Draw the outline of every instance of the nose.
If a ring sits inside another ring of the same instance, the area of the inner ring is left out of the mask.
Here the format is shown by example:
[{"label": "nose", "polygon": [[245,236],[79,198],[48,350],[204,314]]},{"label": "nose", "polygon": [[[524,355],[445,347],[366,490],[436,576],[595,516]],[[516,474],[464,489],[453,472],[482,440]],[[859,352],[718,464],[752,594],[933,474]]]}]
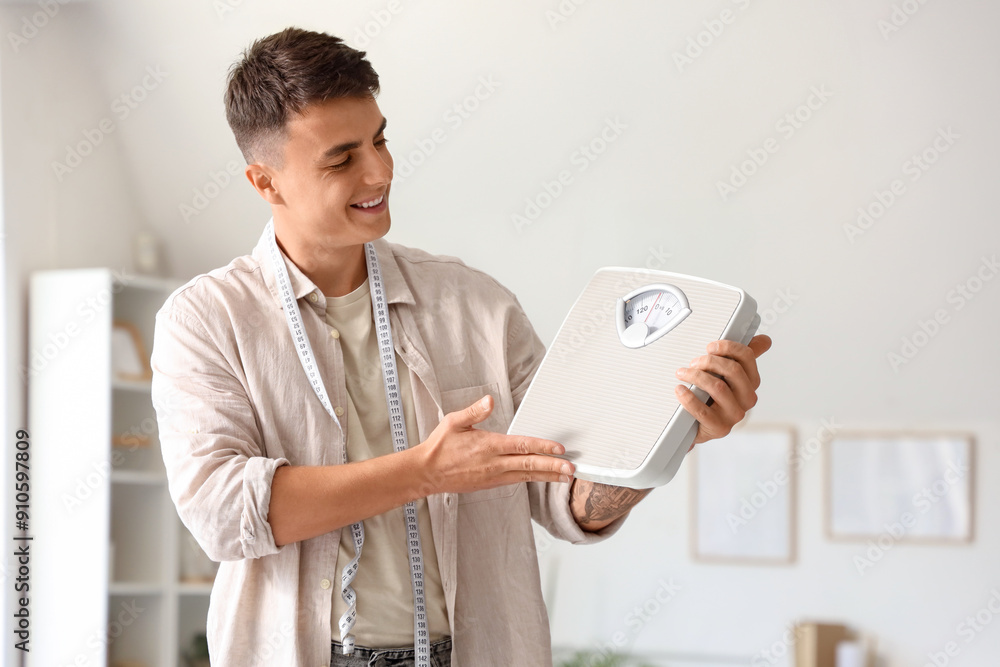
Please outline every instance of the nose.
[{"label": "nose", "polygon": [[365,179],[367,183],[374,185],[387,185],[391,182],[393,175],[393,161],[387,147],[384,149],[385,157],[382,153],[374,144],[370,144],[365,153]]}]

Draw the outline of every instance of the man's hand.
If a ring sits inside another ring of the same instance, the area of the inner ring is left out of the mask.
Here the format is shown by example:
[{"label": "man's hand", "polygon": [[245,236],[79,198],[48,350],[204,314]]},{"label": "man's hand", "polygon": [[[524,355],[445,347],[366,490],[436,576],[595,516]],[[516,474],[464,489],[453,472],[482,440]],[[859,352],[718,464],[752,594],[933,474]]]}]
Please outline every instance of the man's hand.
[{"label": "man's hand", "polygon": [[[675,391],[682,406],[698,420],[699,428],[691,448],[696,444],[727,435],[733,428],[757,402],[756,389],[761,385],[756,359],[770,348],[772,341],[768,336],[760,335],[753,338],[747,346],[731,341],[717,341],[707,347],[708,355],[694,359],[689,367],[677,370],[678,378],[705,390],[714,403],[710,406],[700,400],[686,387],[678,385]],[[598,531],[626,513],[653,489],[631,489],[576,479],[571,490],[570,507],[577,524],[586,531]]]},{"label": "man's hand", "polygon": [[421,453],[424,473],[428,483],[428,494],[446,492],[469,492],[521,482],[537,481],[548,482],[571,482],[575,467],[571,462],[552,456],[565,453],[565,449],[560,443],[550,440],[525,436],[500,434],[473,428],[492,414],[493,398],[488,396],[463,410],[447,414],[425,441],[413,449]]},{"label": "man's hand", "polygon": [[415,499],[442,492],[468,492],[526,481],[570,482],[575,469],[573,464],[555,456],[565,451],[561,444],[550,440],[493,433],[472,427],[487,418],[493,409],[493,398],[489,396],[468,408],[446,415],[425,441],[403,451],[345,464],[321,466],[280,466],[274,472],[267,518],[278,546],[311,538],[385,512]]},{"label": "man's hand", "polygon": [[694,359],[688,367],[677,370],[677,377],[684,382],[690,383],[706,391],[714,402],[711,406],[700,400],[685,386],[679,384],[674,390],[681,404],[700,423],[692,448],[696,444],[728,435],[733,428],[757,402],[756,390],[761,385],[756,360],[771,347],[772,341],[766,334],[753,337],[748,346],[724,339],[707,345],[708,354]]}]

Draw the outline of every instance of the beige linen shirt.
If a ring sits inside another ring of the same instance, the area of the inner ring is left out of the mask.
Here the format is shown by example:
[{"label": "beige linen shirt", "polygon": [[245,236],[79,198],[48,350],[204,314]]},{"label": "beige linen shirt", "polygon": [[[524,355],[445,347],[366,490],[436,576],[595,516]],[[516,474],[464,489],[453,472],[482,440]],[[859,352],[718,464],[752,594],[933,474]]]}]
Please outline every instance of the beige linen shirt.
[{"label": "beige linen shirt", "polygon": [[[345,463],[345,435],[315,397],[292,343],[263,236],[251,254],[193,279],[172,294],[157,314],[152,355],[152,394],[170,495],[182,520],[212,560],[221,562],[210,599],[207,631],[213,667],[291,666],[327,667],[330,663],[332,589],[340,582],[335,567],[342,529],[278,548],[267,520],[272,476],[279,465],[333,465]],[[491,277],[454,259],[380,240],[374,241],[383,277],[395,350],[408,369],[419,433],[410,435],[411,447],[426,439],[446,413],[463,409],[488,392],[494,397],[495,411],[478,427],[504,433],[546,351],[514,294]],[[578,527],[568,507],[570,484],[530,482],[470,493],[428,495],[433,541],[447,604],[455,667],[551,665],[549,626],[542,596],[531,518],[558,538],[574,543],[594,543],[618,531],[625,516],[595,534]],[[283,256],[324,384],[334,406],[345,406],[347,397],[342,351],[325,318],[326,298],[292,261]]]}]

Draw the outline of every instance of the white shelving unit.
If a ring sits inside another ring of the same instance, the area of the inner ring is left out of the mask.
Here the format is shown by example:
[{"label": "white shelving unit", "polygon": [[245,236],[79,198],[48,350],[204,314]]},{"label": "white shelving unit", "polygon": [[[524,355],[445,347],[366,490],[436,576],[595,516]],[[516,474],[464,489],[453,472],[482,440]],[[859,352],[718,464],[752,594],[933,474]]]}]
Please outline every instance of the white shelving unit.
[{"label": "white shelving unit", "polygon": [[205,556],[189,551],[196,547],[178,517],[168,492],[148,382],[114,379],[111,361],[112,321],[131,321],[139,331],[147,357],[152,344],[155,313],[179,282],[145,277],[118,278],[110,269],[43,271],[32,275],[29,324],[29,431],[31,435],[31,520],[28,534],[33,535],[31,591],[32,641],[27,665],[110,665],[161,667],[187,666],[184,656],[194,634],[205,630],[211,583],[182,582],[182,566]]}]

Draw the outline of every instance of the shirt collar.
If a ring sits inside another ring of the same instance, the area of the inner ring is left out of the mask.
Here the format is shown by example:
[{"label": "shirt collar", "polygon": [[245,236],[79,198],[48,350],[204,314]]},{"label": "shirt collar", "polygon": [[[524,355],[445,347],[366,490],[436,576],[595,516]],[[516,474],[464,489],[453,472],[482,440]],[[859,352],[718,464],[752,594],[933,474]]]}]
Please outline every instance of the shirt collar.
[{"label": "shirt collar", "polygon": [[[403,302],[413,304],[415,300],[411,291],[399,268],[395,255],[389,242],[382,238],[372,241],[378,257],[387,303]],[[307,302],[321,310],[326,310],[325,296],[321,291],[284,252],[279,246],[279,252],[285,264],[296,299],[307,298]],[[260,267],[266,284],[276,302],[281,305],[276,274],[271,263],[268,250],[268,235],[265,228],[252,254]]]}]

